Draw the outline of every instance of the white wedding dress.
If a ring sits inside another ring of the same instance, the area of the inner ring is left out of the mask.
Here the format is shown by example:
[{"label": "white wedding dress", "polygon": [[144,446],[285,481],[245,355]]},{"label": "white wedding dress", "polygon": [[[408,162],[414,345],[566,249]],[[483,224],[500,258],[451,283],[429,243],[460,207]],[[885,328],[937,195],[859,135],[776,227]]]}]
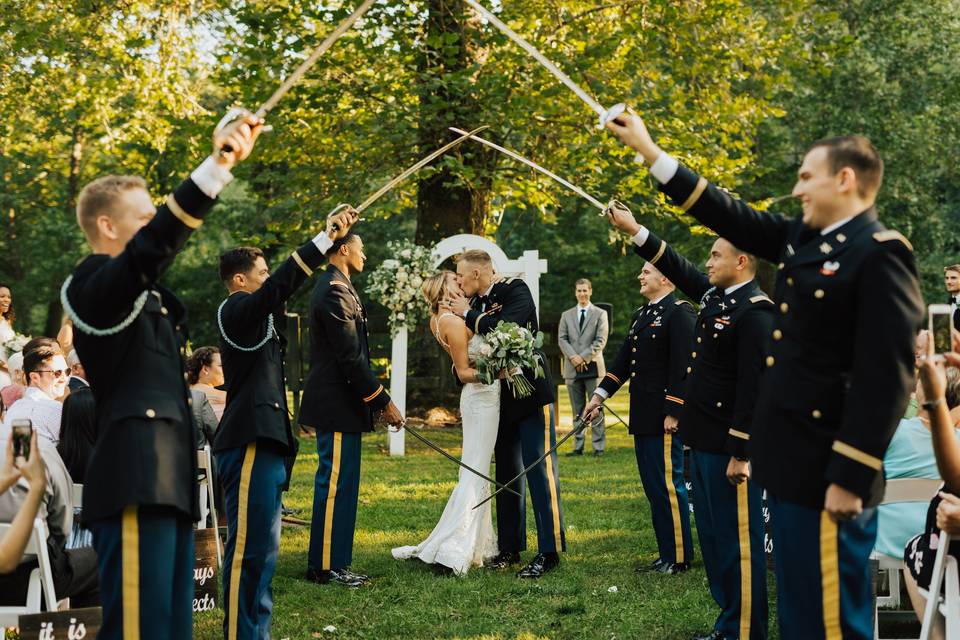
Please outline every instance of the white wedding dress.
[{"label": "white wedding dress", "polygon": [[[428,564],[440,564],[450,569],[457,575],[465,575],[471,566],[478,566],[498,553],[492,521],[491,500],[476,509],[472,508],[491,494],[491,487],[487,481],[461,467],[458,482],[454,488],[438,522],[428,537],[416,546],[405,546],[392,549],[393,556],[398,559],[416,558]],[[467,383],[462,389],[460,403],[463,428],[462,462],[491,478],[490,466],[498,431],[501,384],[486,385],[477,383]],[[471,363],[475,362],[483,340],[477,335],[468,342],[468,358]]]}]

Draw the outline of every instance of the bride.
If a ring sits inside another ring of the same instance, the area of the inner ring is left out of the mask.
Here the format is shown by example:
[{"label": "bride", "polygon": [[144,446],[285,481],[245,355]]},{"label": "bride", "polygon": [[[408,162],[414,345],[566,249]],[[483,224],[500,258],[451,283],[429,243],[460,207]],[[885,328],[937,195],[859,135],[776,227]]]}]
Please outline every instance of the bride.
[{"label": "bride", "polygon": [[[430,305],[430,328],[441,346],[450,354],[459,379],[465,383],[461,393],[460,406],[463,427],[462,462],[488,476],[498,430],[501,385],[497,383],[488,385],[478,381],[477,371],[473,366],[484,343],[480,337],[472,334],[460,317],[448,311],[441,311],[440,302],[448,298],[448,293],[460,291],[454,273],[443,271],[426,280],[421,290]],[[490,483],[461,467],[458,480],[438,522],[428,537],[416,546],[397,547],[391,551],[396,559],[416,558],[426,563],[441,565],[457,575],[464,575],[471,566],[478,566],[498,553],[492,522],[491,501],[476,509],[472,508],[490,495]]]}]

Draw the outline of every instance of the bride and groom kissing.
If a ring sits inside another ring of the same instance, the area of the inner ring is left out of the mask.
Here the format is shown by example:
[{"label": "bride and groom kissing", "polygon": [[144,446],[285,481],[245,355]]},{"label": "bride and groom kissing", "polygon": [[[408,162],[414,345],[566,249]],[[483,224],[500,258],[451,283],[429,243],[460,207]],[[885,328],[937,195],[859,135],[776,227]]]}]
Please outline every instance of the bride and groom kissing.
[{"label": "bride and groom kissing", "polygon": [[[555,444],[556,438],[553,412],[554,388],[546,365],[544,376],[538,379],[529,371],[524,372],[535,388],[528,397],[516,398],[503,380],[490,384],[481,383],[475,363],[487,346],[483,338],[502,320],[538,330],[536,306],[528,286],[519,278],[497,279],[490,256],[481,250],[468,250],[459,256],[456,273],[441,271],[426,280],[421,290],[430,307],[430,329],[453,361],[453,372],[462,386],[460,404],[463,432],[462,463],[488,475],[492,456],[496,458],[495,481],[504,486]],[[566,545],[561,505],[557,458],[554,452],[509,487],[517,492],[502,491],[496,495],[497,533],[495,538],[492,521],[489,482],[463,468],[438,523],[428,537],[417,545],[395,548],[392,552],[397,559],[417,559],[459,576],[474,566],[503,569],[520,563],[520,552],[526,549],[526,489],[529,485],[537,530],[538,554],[516,574],[521,578],[537,578],[556,567]]]}]

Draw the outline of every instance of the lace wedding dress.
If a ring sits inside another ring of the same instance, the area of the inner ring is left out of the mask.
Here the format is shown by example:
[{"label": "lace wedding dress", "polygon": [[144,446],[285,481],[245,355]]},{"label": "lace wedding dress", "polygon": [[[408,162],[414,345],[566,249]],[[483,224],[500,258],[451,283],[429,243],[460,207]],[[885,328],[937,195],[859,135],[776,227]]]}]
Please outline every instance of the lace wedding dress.
[{"label": "lace wedding dress", "polygon": [[[492,522],[491,501],[476,509],[472,508],[491,494],[491,489],[487,481],[460,467],[458,483],[454,488],[438,522],[428,537],[418,545],[393,548],[392,553],[396,559],[416,558],[428,564],[440,564],[450,569],[457,575],[465,575],[471,566],[477,566],[497,554],[497,544]],[[462,389],[460,403],[463,428],[462,462],[489,476],[491,462],[498,431],[501,384],[486,385],[477,383],[467,383]],[[475,363],[483,339],[475,335],[468,343],[468,360]]]}]

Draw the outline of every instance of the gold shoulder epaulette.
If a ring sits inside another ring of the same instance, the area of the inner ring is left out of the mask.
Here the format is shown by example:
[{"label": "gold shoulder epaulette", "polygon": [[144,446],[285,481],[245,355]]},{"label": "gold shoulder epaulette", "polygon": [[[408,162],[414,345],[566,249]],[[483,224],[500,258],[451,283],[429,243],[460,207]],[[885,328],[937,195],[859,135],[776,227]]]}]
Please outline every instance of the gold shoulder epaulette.
[{"label": "gold shoulder epaulette", "polygon": [[770,302],[768,303],[773,304],[772,300],[768,296],[764,295],[759,295],[752,297],[748,300],[752,303],[757,303],[763,301]]},{"label": "gold shoulder epaulette", "polygon": [[519,279],[519,278],[515,276],[511,276],[511,277],[504,278],[502,282],[505,284],[510,284],[514,282]]},{"label": "gold shoulder epaulette", "polygon": [[885,242],[893,240],[897,240],[901,242],[911,251],[913,251],[912,245],[906,237],[896,230],[883,230],[885,231],[880,231],[873,234],[873,238],[878,242]]}]

